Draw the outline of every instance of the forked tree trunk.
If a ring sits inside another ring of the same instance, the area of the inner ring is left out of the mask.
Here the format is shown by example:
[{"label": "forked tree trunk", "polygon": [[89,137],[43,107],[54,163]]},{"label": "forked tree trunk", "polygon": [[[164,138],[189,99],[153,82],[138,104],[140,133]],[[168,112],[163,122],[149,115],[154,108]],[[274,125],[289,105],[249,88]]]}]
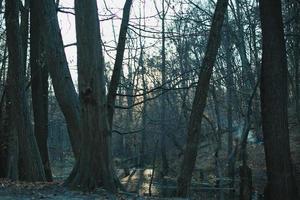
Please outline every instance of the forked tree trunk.
[{"label": "forked tree trunk", "polygon": [[221,34],[220,34],[222,27],[226,10],[227,10],[228,0],[218,0],[216,6],[215,12],[213,17],[206,50],[202,64],[202,72],[200,73],[195,95],[192,107],[188,129],[188,133],[187,137],[186,148],[184,153],[184,157],[181,168],[179,176],[177,182],[177,195],[183,197],[187,196],[192,176],[192,173],[195,166],[196,159],[201,127],[202,116],[205,108],[210,79],[213,71],[213,66],[215,62],[221,38]]},{"label": "forked tree trunk", "polygon": [[265,199],[270,200],[294,200],[298,199],[294,175],[292,169],[290,149],[288,124],[287,105],[288,92],[287,81],[287,62],[284,35],[281,5],[281,0],[260,0],[260,10],[262,27],[263,45],[262,65],[261,76],[261,99],[262,121],[266,159],[268,182],[265,191]]},{"label": "forked tree trunk", "polygon": [[104,69],[104,63],[101,46],[100,32],[96,0],[87,1],[75,0],[76,24],[77,50],[78,77],[80,102],[81,108],[81,125],[85,135],[82,138],[80,158],[69,178],[67,182],[72,189],[77,187],[82,190],[90,191],[101,185],[101,186],[115,193],[116,189],[116,184],[114,183],[112,167],[109,159],[110,155],[109,138],[108,134],[109,130],[106,105],[105,92]]},{"label": "forked tree trunk", "polygon": [[[104,188],[113,192],[117,192],[117,181],[114,173],[112,164],[111,141],[111,126],[113,113],[107,114],[112,111],[107,109],[105,89],[104,70],[105,66],[101,43],[100,32],[96,0],[89,1],[75,0],[76,21],[78,70],[79,91],[81,110],[81,125],[85,134],[82,140],[80,158],[72,172],[66,183],[71,187],[89,191],[94,189],[99,186],[103,186]],[[112,82],[110,88],[117,86],[121,71],[126,35],[127,27],[124,34],[120,34],[117,53],[117,60],[118,74],[115,74],[115,69]],[[125,16],[128,15],[126,26],[128,26],[129,14],[124,8],[123,21]],[[113,109],[115,101],[115,97],[108,103]],[[125,2],[125,6],[129,6],[129,11],[131,6],[131,0]],[[121,31],[123,31],[124,25],[122,20]],[[124,46],[120,48],[121,43],[124,42]]]},{"label": "forked tree trunk", "polygon": [[126,0],[123,10],[123,15],[119,36],[117,48],[117,53],[114,65],[113,73],[109,87],[107,99],[108,113],[108,120],[110,127],[111,128],[112,128],[113,118],[114,113],[115,105],[116,94],[120,79],[123,64],[124,50],[125,52],[126,37],[127,33],[130,14],[131,4],[132,6],[132,0]]},{"label": "forked tree trunk", "polygon": [[7,39],[9,62],[8,66],[7,91],[9,108],[9,121],[11,126],[9,128],[10,136],[16,139],[10,146],[11,151],[9,157],[9,178],[25,180],[26,181],[45,181],[45,175],[39,152],[33,132],[31,125],[26,95],[25,94],[25,74],[24,67],[22,46],[19,23],[19,6],[20,1],[14,0],[6,0],[5,16],[7,32]]},{"label": "forked tree trunk", "polygon": [[56,11],[56,6],[54,0],[31,0],[30,5],[31,10],[31,14],[35,17],[39,18],[41,27],[40,31],[43,37],[43,42],[45,50],[46,61],[54,89],[55,95],[57,99],[59,105],[64,115],[67,125],[71,143],[74,155],[77,160],[79,158],[80,146],[80,136],[81,132],[80,121],[80,109],[78,96],[75,89],[68,66],[65,53]]},{"label": "forked tree trunk", "polygon": [[40,27],[40,20],[36,17],[37,12],[39,12],[32,7],[30,18],[30,34],[31,38],[30,43],[30,59],[31,77],[32,99],[32,103],[34,119],[34,132],[41,156],[42,161],[47,181],[52,181],[52,176],[49,158],[48,151],[48,146],[47,142],[48,136],[48,73],[45,61],[44,62],[45,57],[43,56],[44,50],[42,43],[42,37]]}]

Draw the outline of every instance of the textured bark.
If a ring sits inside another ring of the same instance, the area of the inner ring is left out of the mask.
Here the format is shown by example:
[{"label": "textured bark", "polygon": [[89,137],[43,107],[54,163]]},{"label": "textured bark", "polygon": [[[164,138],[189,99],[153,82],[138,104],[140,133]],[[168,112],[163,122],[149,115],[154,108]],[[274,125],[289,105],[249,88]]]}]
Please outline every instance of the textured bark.
[{"label": "textured bark", "polygon": [[[101,41],[99,24],[96,0],[85,1],[77,0],[75,2],[76,19],[77,53],[79,93],[81,109],[81,124],[85,134],[82,141],[80,158],[72,173],[67,181],[70,187],[78,187],[83,190],[92,190],[99,186],[103,186],[104,188],[113,192],[117,192],[117,184],[114,173],[112,164],[111,143],[111,126],[113,113],[107,114],[114,111],[107,109],[105,89],[104,70],[105,66],[102,52],[102,48],[99,41]],[[129,17],[129,12],[124,9],[124,15],[128,14],[125,32],[121,32],[118,47],[117,58],[113,78],[110,89],[117,89],[116,85],[120,77],[127,29]],[[127,1],[125,5],[131,7],[131,1]],[[113,108],[115,98],[110,103]],[[123,31],[124,25],[122,21],[121,31]],[[117,77],[115,73],[119,74]]]},{"label": "textured bark", "polygon": [[13,142],[9,145],[16,145],[14,146],[10,146],[11,151],[9,157],[9,170],[8,178],[19,179],[27,181],[45,181],[45,176],[40,156],[36,142],[31,125],[26,95],[25,94],[25,78],[22,46],[19,23],[19,1],[15,0],[7,0],[6,3],[5,16],[7,32],[7,40],[9,61],[8,66],[7,91],[9,108],[9,120],[10,124],[9,129],[11,137],[15,138],[17,142]]},{"label": "textured bark", "polygon": [[41,27],[40,31],[43,36],[43,40],[46,54],[46,61],[54,89],[55,95],[57,99],[59,105],[64,115],[67,125],[71,143],[74,155],[76,159],[78,159],[80,150],[80,136],[81,132],[80,121],[80,109],[78,96],[75,89],[68,66],[64,49],[56,12],[56,6],[54,0],[31,0],[30,6],[32,11],[37,11],[31,13],[35,17],[39,17]]},{"label": "textured bark", "polygon": [[298,36],[294,36],[292,43],[293,44],[292,47],[293,49],[292,54],[293,60],[293,67],[295,70],[295,96],[296,106],[297,118],[300,124],[300,83],[299,77],[300,69],[300,38],[299,36],[300,32],[299,28],[300,30],[300,3],[296,3],[296,1],[287,12],[291,12],[291,15],[294,15],[294,19],[295,19],[294,23],[291,28],[292,28],[294,35],[299,35]]},{"label": "textured bark", "polygon": [[[0,95],[0,177],[2,178],[6,177],[7,173],[7,146],[8,142],[7,133],[5,130],[5,125],[6,119],[5,121],[6,116],[5,103],[5,99],[6,87],[4,86],[1,91]],[[5,48],[3,54],[1,58],[0,79],[0,83],[5,83],[6,69],[5,71],[6,66],[7,48],[5,44]],[[0,3],[1,5],[1,1]]]},{"label": "textured bark", "polygon": [[246,165],[242,164],[244,165],[240,166],[240,177],[241,181],[240,188],[240,195],[239,199],[242,200],[251,200],[252,198],[252,173],[251,168],[250,168]]},{"label": "textured bark", "polygon": [[216,6],[215,12],[212,21],[211,29],[209,35],[207,47],[202,64],[202,72],[200,73],[192,108],[190,119],[188,127],[188,132],[185,152],[179,176],[177,182],[177,195],[183,197],[187,196],[197,155],[197,151],[200,135],[202,117],[206,103],[209,86],[210,79],[213,71],[213,68],[220,43],[221,37],[220,33],[222,28],[225,13],[227,9],[228,0],[218,0]]},{"label": "textured bark", "polygon": [[265,199],[272,200],[294,200],[298,199],[296,186],[294,176],[292,169],[290,149],[288,124],[287,107],[288,88],[287,87],[287,62],[282,17],[280,0],[260,0],[260,8],[262,28],[263,42],[262,71],[261,69],[261,97],[262,123],[264,138],[264,145],[265,149],[268,183],[265,192]]},{"label": "textured bark", "polygon": [[5,178],[7,174],[7,140],[7,136],[5,132],[4,125],[5,127],[4,122],[3,116],[4,114],[4,107],[2,104],[2,102],[0,102],[0,178]]},{"label": "textured bark", "polygon": [[105,94],[104,71],[104,62],[100,42],[100,34],[97,10],[97,5],[95,0],[84,1],[76,0],[75,2],[76,20],[77,54],[78,74],[79,92],[81,108],[81,125],[86,135],[82,139],[81,152],[79,162],[74,177],[70,176],[70,187],[79,187],[84,190],[91,190],[102,184],[107,190],[116,191],[116,187],[114,183],[111,164],[109,159],[110,155],[109,139],[107,134],[109,130],[107,119],[107,114]]},{"label": "textured bark", "polygon": [[47,143],[48,135],[48,73],[47,69],[46,64],[42,55],[44,51],[42,43],[42,37],[40,27],[40,20],[35,16],[40,10],[34,10],[36,7],[33,6],[31,10],[30,23],[30,33],[31,37],[30,44],[30,56],[31,78],[32,100],[33,113],[34,117],[34,132],[41,156],[42,161],[47,181],[52,181],[52,176],[48,152],[48,147]]}]

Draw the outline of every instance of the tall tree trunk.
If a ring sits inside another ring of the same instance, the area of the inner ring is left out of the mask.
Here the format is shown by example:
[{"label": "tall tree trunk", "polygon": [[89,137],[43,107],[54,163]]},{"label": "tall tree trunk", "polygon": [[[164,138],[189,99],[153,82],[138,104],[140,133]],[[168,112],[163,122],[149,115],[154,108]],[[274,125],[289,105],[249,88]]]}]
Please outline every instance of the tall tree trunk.
[{"label": "tall tree trunk", "polygon": [[[144,104],[143,102],[142,115],[142,126],[143,130],[141,132],[141,138],[140,157],[140,162],[141,168],[145,168],[145,162],[146,158],[145,157],[146,139],[147,121],[146,116],[147,118],[147,96],[146,91],[147,93],[146,76],[146,71],[144,61],[144,46],[142,34],[141,34],[143,29],[144,29],[145,31],[145,21],[146,23],[145,16],[145,8],[146,2],[143,2],[143,16],[142,15],[142,2],[140,2],[139,9],[140,18],[139,21],[139,32],[140,36],[139,39],[140,51],[139,62],[139,66],[141,70],[142,76],[143,98]],[[143,28],[142,27],[142,17],[144,16],[143,21],[144,28]]]},{"label": "tall tree trunk", "polygon": [[[79,187],[84,190],[92,190],[101,184],[106,189],[114,192],[118,191],[112,164],[111,145],[111,129],[113,113],[113,110],[107,109],[107,105],[105,93],[105,89],[104,70],[105,66],[102,51],[100,32],[96,0],[87,1],[75,0],[76,21],[78,70],[79,91],[81,108],[81,124],[84,131],[85,135],[82,139],[81,151],[80,158],[72,173],[67,181],[71,187]],[[113,81],[110,85],[110,89],[113,88],[114,92],[113,97],[109,103],[112,109],[115,102],[116,92],[122,67],[123,56],[125,45],[126,35],[129,17],[129,13],[132,1],[128,0],[125,5],[121,27],[121,32],[118,45],[116,64],[118,68],[114,70]],[[125,19],[125,25],[123,22]]]},{"label": "tall tree trunk", "polygon": [[[0,101],[0,177],[2,178],[6,177],[7,173],[7,149],[8,141],[7,134],[5,130],[5,122],[6,122],[5,118],[6,114],[5,107],[5,99],[6,87],[4,86],[2,88],[1,86]],[[5,71],[6,65],[7,51],[7,47],[5,43],[5,47],[1,61],[0,78],[0,82],[1,84],[5,85],[6,69]]]},{"label": "tall tree trunk", "polygon": [[[227,118],[228,138],[227,143],[228,147],[227,151],[228,165],[227,172],[228,176],[231,180],[230,181],[229,187],[233,188],[234,187],[235,175],[235,159],[231,156],[233,152],[234,148],[233,147],[233,95],[234,79],[233,66],[231,61],[232,57],[231,43],[230,42],[232,41],[230,35],[229,30],[229,26],[228,17],[226,17],[226,22],[224,28],[225,32],[224,39],[224,43],[225,57],[227,69],[226,72],[227,72],[227,76],[225,80],[226,88],[227,111]],[[232,189],[229,193],[231,198],[234,198],[234,194]]]},{"label": "tall tree trunk", "polygon": [[[126,99],[127,99],[127,106],[129,107],[133,105],[134,103],[134,96],[133,98],[134,93],[134,89],[133,70],[131,61],[128,58],[128,74],[127,85],[125,90],[127,95],[128,95]],[[135,133],[131,138],[130,136],[131,140],[133,137],[133,144],[134,148],[133,152],[135,153],[129,156],[133,156],[137,158],[133,160],[138,167],[140,161],[139,158],[137,149],[138,149],[137,139],[137,135]],[[127,123],[126,125],[126,129],[130,131],[133,126],[134,118],[133,108],[131,108],[127,110],[127,120],[133,123]],[[130,56],[131,50],[128,50],[128,56]],[[124,146],[126,149],[126,143],[124,140],[125,145]],[[126,135],[123,135],[123,136],[125,140]],[[121,71],[123,75],[123,68]]]},{"label": "tall tree trunk", "polygon": [[300,69],[300,36],[299,38],[300,30],[300,12],[300,3],[296,4],[298,3],[295,2],[291,10],[292,10],[292,15],[293,13],[295,19],[295,23],[293,28],[295,36],[294,39],[293,54],[294,60],[295,76],[295,93],[296,109],[297,117],[299,124],[300,122],[300,82],[299,77]]},{"label": "tall tree trunk", "polygon": [[128,28],[129,19],[130,15],[130,11],[132,3],[132,0],[126,0],[123,10],[123,14],[121,26],[119,34],[119,38],[117,48],[117,53],[114,65],[113,73],[109,87],[107,99],[108,113],[108,121],[111,129],[111,127],[112,127],[115,104],[116,94],[120,79],[123,64],[123,60],[125,48],[126,40],[126,36]]},{"label": "tall tree trunk", "polygon": [[144,100],[142,111],[142,127],[143,129],[141,133],[141,139],[140,158],[140,163],[142,168],[146,167],[145,166],[146,155],[145,154],[146,146],[146,142],[147,124],[147,97],[146,93],[147,91],[146,80],[145,75],[146,77],[146,72],[144,64],[143,55],[144,53],[143,46],[141,46],[140,62],[141,67],[142,71],[142,76],[143,94],[143,102]]},{"label": "tall tree trunk", "polygon": [[45,181],[45,174],[36,142],[31,125],[26,95],[25,94],[25,78],[22,47],[20,27],[19,26],[19,10],[20,2],[16,0],[6,0],[5,16],[7,32],[7,39],[9,62],[7,83],[8,87],[7,94],[9,98],[8,104],[10,104],[9,114],[10,128],[9,126],[10,136],[17,139],[18,142],[12,144],[14,145],[18,144],[18,146],[11,146],[13,154],[9,154],[9,161],[14,161],[9,163],[9,178],[25,180],[26,181]]},{"label": "tall tree trunk", "polygon": [[299,199],[297,196],[297,191],[294,176],[292,172],[291,156],[290,151],[288,123],[287,108],[287,99],[288,95],[287,84],[287,62],[284,35],[280,0],[260,0],[260,9],[263,40],[263,51],[261,77],[261,85],[260,89],[261,93],[262,124],[264,137],[264,143],[266,159],[268,182],[265,192],[265,199],[272,200],[294,200]]},{"label": "tall tree trunk", "polygon": [[104,188],[114,192],[116,191],[116,185],[113,178],[113,171],[110,158],[111,157],[110,146],[109,129],[107,115],[105,92],[104,69],[105,65],[102,53],[99,23],[98,17],[97,4],[95,0],[87,1],[75,0],[76,22],[77,52],[78,75],[79,91],[81,110],[81,125],[84,132],[84,136],[82,140],[80,158],[69,179],[71,187],[79,187],[83,190],[92,190],[101,184]]},{"label": "tall tree trunk", "polygon": [[[163,177],[168,174],[169,167],[168,164],[166,149],[166,130],[167,132],[166,125],[166,114],[167,108],[166,110],[167,102],[167,98],[165,93],[161,97],[161,131],[160,140],[162,168],[161,174],[162,176]],[[165,33],[165,19],[166,15],[165,6],[165,0],[162,0],[162,14],[161,18],[162,22],[162,44],[161,55],[162,61],[161,72],[162,80],[161,78],[161,83],[163,86],[163,88],[167,86],[165,85],[166,79],[166,55],[165,44],[166,40]]]},{"label": "tall tree trunk", "polygon": [[54,89],[55,95],[57,99],[59,105],[64,115],[67,125],[71,143],[74,154],[76,159],[80,158],[79,157],[80,147],[80,136],[81,132],[80,121],[80,109],[78,96],[75,89],[68,66],[65,54],[56,11],[56,6],[54,0],[31,0],[31,14],[35,17],[39,16],[40,23],[41,27],[40,31],[43,36],[43,42],[46,54],[46,61]]},{"label": "tall tree trunk", "polygon": [[35,13],[40,11],[33,10],[35,7],[33,6],[31,11],[32,13],[30,17],[30,33],[31,37],[30,44],[30,56],[31,78],[32,100],[33,113],[34,117],[34,131],[37,142],[41,156],[42,161],[47,181],[52,181],[52,176],[49,158],[48,151],[48,146],[47,142],[48,136],[48,71],[44,59],[45,57],[43,56],[44,50],[42,42],[41,28],[40,20],[36,17]]},{"label": "tall tree trunk", "polygon": [[203,113],[205,108],[210,79],[213,71],[213,66],[215,62],[221,38],[221,34],[220,34],[222,27],[225,13],[227,9],[228,0],[218,0],[216,6],[215,12],[212,21],[211,29],[209,35],[206,51],[202,63],[202,71],[199,75],[199,78],[193,103],[189,122],[187,139],[185,152],[179,176],[177,182],[177,195],[183,197],[187,196],[197,155],[197,152],[200,134],[202,118]]}]

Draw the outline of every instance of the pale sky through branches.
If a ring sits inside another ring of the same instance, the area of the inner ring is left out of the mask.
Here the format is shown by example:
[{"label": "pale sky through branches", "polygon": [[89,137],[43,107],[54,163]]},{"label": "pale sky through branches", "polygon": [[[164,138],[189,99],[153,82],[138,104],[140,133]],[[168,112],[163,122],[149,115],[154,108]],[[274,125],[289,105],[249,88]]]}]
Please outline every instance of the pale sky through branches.
[{"label": "pale sky through branches", "polygon": [[[98,0],[98,8],[100,23],[101,35],[104,45],[105,43],[104,51],[106,62],[112,62],[115,55],[116,40],[118,40],[118,36],[120,24],[122,17],[122,11],[125,1],[126,0]],[[140,16],[145,19],[146,29],[153,31],[160,31],[160,20],[157,14],[154,4],[154,0],[133,0],[133,7],[131,11],[131,15],[130,24],[134,26],[138,26]],[[58,14],[64,45],[67,45],[76,43],[75,16],[71,14],[59,12]],[[76,45],[72,45],[65,48],[65,50],[70,69],[74,82],[77,83],[76,49]],[[64,12],[65,11],[74,13],[74,0],[60,0],[60,6]],[[157,39],[154,39],[146,41],[150,43],[157,43]],[[160,1],[161,0],[157,0],[157,8],[161,10]],[[135,34],[139,32],[139,29],[132,29],[132,33]],[[148,35],[151,33],[143,32],[142,31],[142,35]],[[144,8],[144,2],[147,2]],[[141,23],[144,24],[143,18]],[[125,52],[125,60],[127,54]]]}]

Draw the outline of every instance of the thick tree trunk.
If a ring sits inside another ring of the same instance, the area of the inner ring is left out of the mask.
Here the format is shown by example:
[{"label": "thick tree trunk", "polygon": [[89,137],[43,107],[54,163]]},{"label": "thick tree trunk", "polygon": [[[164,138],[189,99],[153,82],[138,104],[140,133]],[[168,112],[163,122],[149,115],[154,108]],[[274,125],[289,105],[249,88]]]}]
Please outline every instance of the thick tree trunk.
[{"label": "thick tree trunk", "polygon": [[265,199],[272,200],[294,200],[298,199],[296,186],[294,176],[292,169],[290,149],[287,110],[287,99],[288,95],[287,84],[287,64],[283,25],[280,0],[260,0],[260,8],[263,39],[263,53],[262,60],[261,83],[261,99],[262,121],[266,159],[268,182],[265,192]]},{"label": "thick tree trunk", "polygon": [[73,151],[76,159],[80,158],[79,157],[80,147],[80,136],[81,132],[80,121],[80,109],[78,96],[75,89],[68,66],[64,50],[63,43],[58,22],[56,11],[56,6],[54,0],[31,0],[31,4],[30,4],[32,15],[39,18],[41,27],[41,33],[43,36],[43,42],[46,54],[46,61],[54,89],[56,98],[63,113],[67,124],[68,130]]},{"label": "thick tree trunk", "polygon": [[101,40],[97,8],[97,4],[95,0],[87,1],[76,0],[75,3],[76,19],[77,53],[79,91],[81,108],[81,120],[82,126],[85,131],[85,137],[83,137],[81,149],[81,154],[77,171],[77,178],[75,178],[71,184],[75,186],[85,187],[89,190],[101,183],[105,189],[115,192],[116,190],[116,185],[114,181],[110,147],[110,138],[107,114],[105,92],[104,69],[105,66],[100,43]]},{"label": "thick tree trunk", "polygon": [[30,57],[31,77],[32,99],[32,103],[34,119],[34,131],[37,142],[41,156],[42,160],[47,181],[52,181],[52,176],[48,152],[48,147],[47,143],[48,135],[48,73],[47,69],[46,64],[42,55],[44,53],[44,49],[42,43],[42,37],[40,27],[40,21],[35,14],[40,11],[34,10],[36,7],[32,7],[30,19],[30,33],[31,37],[30,44]]},{"label": "thick tree trunk", "polygon": [[31,125],[26,95],[25,94],[25,78],[22,46],[19,23],[19,1],[15,0],[6,0],[5,16],[7,32],[7,39],[9,62],[8,75],[7,82],[8,86],[7,93],[9,101],[6,103],[10,104],[9,115],[9,121],[11,126],[9,127],[10,135],[14,138],[19,138],[10,145],[14,145],[18,144],[18,146],[9,146],[13,153],[9,155],[9,166],[9,178],[25,180],[26,181],[45,181],[45,176],[42,163]]},{"label": "thick tree trunk", "polygon": [[240,167],[240,173],[239,171],[241,181],[240,186],[240,195],[239,200],[251,200],[252,198],[252,172],[251,168],[250,168],[245,164],[247,163],[243,163]]},{"label": "thick tree trunk", "polygon": [[[117,184],[114,173],[112,164],[111,145],[111,126],[113,113],[109,113],[114,111],[107,109],[105,90],[104,70],[105,66],[100,43],[101,40],[96,0],[89,1],[75,0],[76,22],[78,70],[79,91],[81,107],[81,125],[86,134],[82,139],[81,152],[79,161],[74,169],[67,182],[72,187],[79,187],[84,190],[92,190],[98,186],[102,186],[106,189],[116,193],[117,189]],[[115,94],[120,76],[124,51],[127,28],[129,17],[129,12],[132,0],[125,2],[125,6],[129,6],[129,10],[124,10],[124,16],[128,15],[126,19],[127,23],[121,25],[121,32],[126,25],[125,34],[120,34],[121,42],[119,40],[117,56],[117,69],[114,69],[113,81],[110,86],[110,90],[113,86],[114,92],[114,97],[109,104],[113,109],[115,100]],[[118,70],[116,77],[115,70]]]},{"label": "thick tree trunk", "polygon": [[293,28],[294,32],[294,34],[298,35],[298,37],[295,36],[294,40],[293,53],[294,63],[295,73],[295,93],[296,109],[298,122],[300,123],[300,82],[299,77],[300,69],[300,38],[299,36],[300,32],[299,28],[300,30],[300,3],[294,3],[294,4],[291,10],[292,10],[292,14],[294,15],[295,19],[295,23]]},{"label": "thick tree trunk", "polygon": [[209,35],[206,52],[202,64],[202,72],[200,73],[192,108],[188,129],[188,133],[187,138],[186,147],[180,173],[177,182],[177,195],[183,197],[187,196],[197,155],[197,152],[200,134],[202,118],[206,102],[210,79],[213,71],[213,68],[220,43],[221,38],[221,34],[220,34],[222,27],[225,13],[227,9],[228,0],[218,0],[216,6],[215,12],[212,21],[211,29]]}]

